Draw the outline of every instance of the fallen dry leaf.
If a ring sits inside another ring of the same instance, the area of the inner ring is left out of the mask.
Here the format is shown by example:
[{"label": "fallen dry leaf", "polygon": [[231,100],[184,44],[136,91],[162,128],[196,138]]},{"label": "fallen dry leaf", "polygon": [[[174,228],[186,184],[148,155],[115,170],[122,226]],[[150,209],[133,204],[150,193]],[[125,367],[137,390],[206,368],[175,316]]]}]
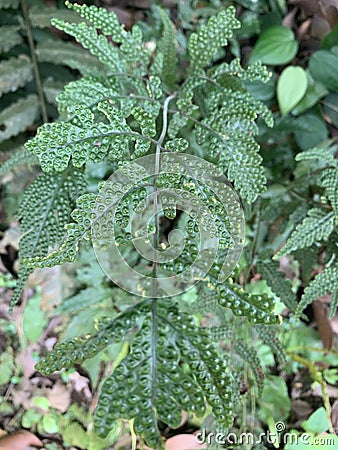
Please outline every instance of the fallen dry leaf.
[{"label": "fallen dry leaf", "polygon": [[20,430],[10,434],[0,437],[0,450],[10,449],[11,450],[27,450],[30,446],[39,447],[43,446],[42,442],[33,434],[25,430]]},{"label": "fallen dry leaf", "polygon": [[45,389],[44,392],[45,395],[49,400],[52,407],[62,412],[66,412],[71,404],[71,393],[69,389],[59,380],[54,384],[53,389]]}]

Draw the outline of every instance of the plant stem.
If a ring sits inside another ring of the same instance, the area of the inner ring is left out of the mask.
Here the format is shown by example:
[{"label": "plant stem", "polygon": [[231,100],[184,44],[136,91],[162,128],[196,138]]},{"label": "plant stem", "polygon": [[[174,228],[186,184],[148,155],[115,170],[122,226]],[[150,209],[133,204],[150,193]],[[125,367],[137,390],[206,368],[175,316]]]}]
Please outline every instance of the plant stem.
[{"label": "plant stem", "polygon": [[174,95],[168,96],[165,100],[163,108],[163,121],[162,130],[159,138],[156,145],[155,164],[154,184],[153,188],[154,196],[154,209],[155,231],[153,242],[153,299],[156,298],[157,282],[156,280],[157,276],[158,267],[157,265],[156,256],[159,238],[159,226],[158,207],[158,203],[156,183],[157,177],[159,173],[160,169],[160,157],[162,145],[164,139],[167,131],[168,119],[168,107],[169,103],[174,97]]},{"label": "plant stem", "polygon": [[[152,380],[156,380],[156,358],[157,324],[157,288],[158,284],[157,279],[158,271],[157,252],[159,237],[159,228],[158,205],[156,181],[160,170],[160,155],[163,141],[166,134],[168,121],[167,118],[169,101],[175,96],[170,96],[165,99],[163,110],[163,121],[162,130],[158,141],[156,145],[154,182],[153,184],[154,202],[154,209],[155,231],[153,239],[153,257],[152,274],[153,278],[152,283],[152,326],[151,339],[152,343],[151,358],[151,364]],[[154,404],[156,395],[155,388],[155,383],[153,383],[151,396],[152,398],[152,404]]]},{"label": "plant stem", "polygon": [[42,118],[44,123],[48,122],[48,118],[44,96],[43,91],[41,80],[39,72],[37,59],[36,57],[34,41],[32,33],[30,20],[28,11],[28,7],[25,0],[20,0],[26,28],[31,58],[33,65],[34,75],[40,102]]}]

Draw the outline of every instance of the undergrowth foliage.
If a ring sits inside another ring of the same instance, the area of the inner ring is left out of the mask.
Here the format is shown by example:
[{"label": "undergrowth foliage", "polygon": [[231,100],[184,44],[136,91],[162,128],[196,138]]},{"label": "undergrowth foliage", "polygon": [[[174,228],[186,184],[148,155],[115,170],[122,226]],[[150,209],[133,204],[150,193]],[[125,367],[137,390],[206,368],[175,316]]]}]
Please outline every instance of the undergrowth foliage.
[{"label": "undergrowth foliage", "polygon": [[[37,158],[44,173],[37,178],[26,192],[19,214],[24,234],[20,244],[21,281],[13,298],[14,303],[29,272],[38,267],[47,267],[75,260],[83,241],[95,241],[96,207],[107,186],[107,182],[101,181],[98,193],[85,193],[85,173],[89,165],[107,161],[116,169],[126,170],[130,181],[115,226],[122,230],[121,243],[128,242],[129,206],[143,201],[146,188],[181,186],[205,201],[226,250],[229,227],[233,226],[231,211],[226,211],[221,202],[222,197],[213,194],[208,184],[197,184],[193,173],[162,175],[160,171],[144,185],[137,170],[131,170],[130,162],[145,155],[183,153],[192,155],[196,153],[207,161],[215,163],[234,185],[245,203],[252,203],[265,189],[266,181],[255,137],[259,131],[255,122],[260,115],[268,126],[272,126],[272,118],[267,108],[244,89],[243,80],[269,80],[269,72],[258,62],[244,70],[237,59],[228,62],[218,61],[218,51],[225,46],[239,25],[233,6],[212,18],[189,37],[188,46],[190,64],[184,77],[180,75],[173,27],[165,11],[159,11],[163,26],[163,36],[154,52],[143,42],[142,31],[136,24],[129,33],[119,24],[115,13],[91,6],[67,5],[83,19],[79,22],[71,23],[58,19],[52,19],[53,26],[73,36],[97,61],[98,70],[68,84],[57,98],[61,120],[41,126],[36,136],[26,144],[26,150]],[[104,383],[95,416],[95,428],[101,436],[107,435],[115,419],[134,419],[134,429],[154,449],[163,447],[158,426],[159,420],[176,428],[180,423],[183,410],[194,412],[201,419],[211,413],[216,430],[225,432],[233,422],[233,403],[239,388],[226,359],[220,355],[207,328],[200,327],[199,320],[182,308],[182,296],[159,298],[155,289],[151,298],[136,297],[133,306],[119,314],[101,321],[96,332],[59,344],[36,366],[41,372],[50,373],[83,361],[94,356],[112,343],[124,342],[122,359]],[[233,279],[218,284],[219,264],[217,260],[210,271],[197,286],[198,303],[214,302],[218,311],[231,310],[233,315],[245,317],[253,324],[272,325],[278,321],[273,312],[275,300],[267,295],[256,295],[246,292]],[[167,196],[163,216],[168,220],[176,220],[179,228],[187,232],[192,240],[188,251],[178,260],[181,270],[190,265],[197,250],[193,243],[197,220],[186,221],[177,214],[175,199]],[[256,353],[241,341],[236,348],[254,367],[255,379],[262,381]],[[75,199],[78,206],[71,212]],[[100,233],[104,236],[102,222]],[[142,259],[138,264],[147,265]]]}]

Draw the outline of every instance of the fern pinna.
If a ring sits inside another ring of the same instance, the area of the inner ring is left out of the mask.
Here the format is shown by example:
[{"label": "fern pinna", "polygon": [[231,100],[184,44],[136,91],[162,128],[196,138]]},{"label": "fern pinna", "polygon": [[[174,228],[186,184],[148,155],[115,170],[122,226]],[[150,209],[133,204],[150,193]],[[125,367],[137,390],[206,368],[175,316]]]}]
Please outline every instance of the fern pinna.
[{"label": "fern pinna", "polygon": [[[248,317],[253,324],[276,324],[272,298],[247,293],[233,281],[226,280],[232,263],[237,262],[243,240],[243,216],[238,199],[224,178],[223,172],[239,192],[244,202],[252,203],[265,189],[265,178],[255,137],[258,131],[255,121],[259,115],[271,126],[272,120],[268,109],[249,94],[242,84],[243,80],[269,80],[269,73],[259,62],[243,70],[238,61],[217,62],[219,51],[240,25],[233,7],[219,13],[190,36],[188,45],[190,64],[185,77],[180,75],[173,27],[164,10],[158,12],[163,24],[163,36],[154,52],[143,42],[140,28],[136,24],[129,33],[119,24],[115,13],[91,6],[67,5],[84,19],[79,23],[70,23],[54,18],[52,25],[73,36],[105,69],[67,85],[57,99],[61,120],[41,126],[35,138],[26,144],[26,149],[38,157],[43,173],[26,194],[21,214],[25,237],[20,250],[22,271],[27,273],[37,267],[46,267],[74,260],[83,241],[91,241],[98,253],[117,250],[141,278],[128,277],[113,258],[108,261],[107,273],[122,270],[123,287],[134,299],[134,306],[102,322],[96,333],[58,344],[36,367],[44,373],[50,373],[90,358],[114,342],[124,342],[123,358],[104,383],[96,412],[95,427],[100,435],[105,436],[116,419],[134,419],[134,429],[153,448],[163,448],[158,421],[177,427],[180,423],[183,410],[192,411],[200,418],[212,414],[216,430],[227,430],[233,422],[233,399],[237,385],[224,357],[214,345],[206,328],[200,327],[198,316],[182,309],[182,295],[187,285],[199,282],[196,287],[201,296],[212,297],[221,310],[230,309],[236,315]],[[98,193],[85,193],[77,199],[77,207],[68,219],[66,238],[60,233],[76,192],[80,195],[84,188],[83,178],[89,165],[108,160],[116,171],[113,178],[100,183]],[[146,215],[149,199],[155,213],[133,232],[136,212],[140,221]],[[217,242],[217,252],[209,257],[203,239],[198,240],[199,232],[209,240]],[[35,192],[41,194],[39,206],[44,225],[34,216]],[[166,235],[161,227],[168,222],[181,233]],[[139,253],[130,251],[132,245],[138,246]],[[182,232],[186,232],[185,247],[181,236]],[[58,196],[49,193],[52,188],[58,191]],[[170,281],[160,283],[160,276]],[[178,281],[174,274],[182,274]]]},{"label": "fern pinna", "polygon": [[314,192],[306,215],[291,233],[284,246],[276,253],[275,258],[292,253],[299,262],[302,268],[305,259],[310,267],[310,274],[319,263],[320,255],[326,264],[323,271],[311,280],[303,280],[306,285],[304,292],[297,306],[295,315],[298,319],[305,307],[326,294],[331,294],[330,314],[332,318],[336,311],[338,303],[338,261],[337,238],[338,208],[338,167],[335,155],[337,147],[329,141],[319,146],[300,153],[295,157],[299,164],[295,185],[298,190],[301,185],[303,190],[311,187]]}]

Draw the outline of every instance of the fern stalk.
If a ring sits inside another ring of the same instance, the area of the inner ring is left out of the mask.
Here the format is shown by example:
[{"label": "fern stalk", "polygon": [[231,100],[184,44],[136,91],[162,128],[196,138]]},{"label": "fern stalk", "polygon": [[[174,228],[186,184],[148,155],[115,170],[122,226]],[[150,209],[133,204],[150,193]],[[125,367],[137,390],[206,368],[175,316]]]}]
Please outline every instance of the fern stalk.
[{"label": "fern stalk", "polygon": [[36,84],[39,97],[43,122],[48,122],[48,117],[46,107],[40,75],[38,67],[38,64],[36,55],[34,42],[32,33],[30,20],[28,10],[28,6],[25,0],[20,0],[24,18],[29,46]]}]

